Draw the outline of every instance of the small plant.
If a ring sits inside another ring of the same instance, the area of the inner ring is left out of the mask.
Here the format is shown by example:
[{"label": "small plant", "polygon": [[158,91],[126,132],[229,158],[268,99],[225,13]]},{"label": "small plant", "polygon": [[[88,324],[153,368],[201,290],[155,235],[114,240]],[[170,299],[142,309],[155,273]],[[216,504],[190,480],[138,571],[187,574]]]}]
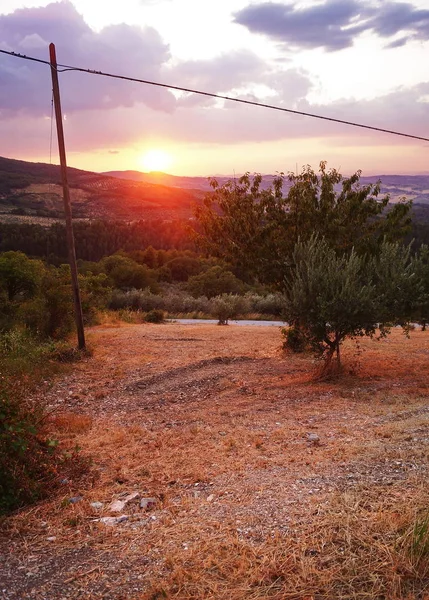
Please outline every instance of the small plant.
[{"label": "small plant", "polygon": [[52,473],[49,464],[49,455],[56,449],[51,440],[42,440],[38,434],[38,424],[41,416],[36,408],[26,407],[21,403],[9,397],[4,390],[0,395],[0,514],[7,512],[24,504],[36,500],[42,493],[43,483]]},{"label": "small plant", "polygon": [[429,510],[424,513],[424,514],[417,517],[414,523],[410,538],[410,552],[417,565],[425,558],[429,558]]},{"label": "small plant", "polygon": [[164,312],[161,310],[157,309],[153,309],[147,313],[145,317],[145,321],[151,323],[160,323],[164,322]]}]

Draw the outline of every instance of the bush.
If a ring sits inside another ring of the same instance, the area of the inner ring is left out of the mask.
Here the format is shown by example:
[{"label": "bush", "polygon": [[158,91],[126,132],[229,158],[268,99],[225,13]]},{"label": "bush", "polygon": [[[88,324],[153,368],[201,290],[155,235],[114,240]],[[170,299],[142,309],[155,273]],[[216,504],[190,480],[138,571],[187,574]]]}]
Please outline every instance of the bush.
[{"label": "bush", "polygon": [[26,407],[11,397],[3,390],[0,394],[0,514],[36,500],[42,495],[44,485],[54,474],[49,463],[50,455],[55,448],[55,441],[40,439],[38,432],[41,413],[34,408]]},{"label": "bush", "polygon": [[196,298],[185,292],[176,288],[170,288],[165,292],[163,298],[162,296],[164,310],[171,314],[196,313],[202,312],[203,313],[209,314],[211,310],[211,305],[207,297],[201,296]]},{"label": "bush", "polygon": [[228,320],[236,317],[246,312],[246,303],[243,297],[231,294],[224,294],[213,298],[211,305],[211,312],[218,320],[218,325],[228,325]]},{"label": "bush", "polygon": [[79,358],[77,351],[61,343],[48,342],[40,343],[28,330],[15,328],[0,335],[0,371],[2,375],[0,379],[0,514],[5,513],[47,496],[63,477],[71,472],[78,476],[88,465],[75,451],[66,454],[49,435],[44,428],[45,409],[39,403],[35,404],[28,400],[28,389],[43,378],[48,377],[60,368],[55,359],[63,361]]},{"label": "bush", "polygon": [[155,309],[148,312],[145,317],[145,321],[151,323],[160,323],[164,322],[164,311]]},{"label": "bush", "polygon": [[112,292],[109,304],[109,308],[114,310],[125,309],[145,311],[150,311],[154,309],[158,309],[163,307],[163,300],[161,296],[152,293],[149,289],[141,290],[134,289],[125,292],[117,289]]},{"label": "bush", "polygon": [[188,281],[187,288],[189,293],[196,297],[205,295],[210,299],[216,296],[229,293],[236,294],[243,291],[243,283],[230,271],[225,269],[220,266],[215,266],[198,275],[191,276]]},{"label": "bush", "polygon": [[262,314],[263,315],[270,315],[281,317],[284,310],[284,296],[280,293],[270,293],[265,295],[261,295],[256,293],[248,292],[245,296],[246,301],[249,303],[250,308],[249,312]]}]

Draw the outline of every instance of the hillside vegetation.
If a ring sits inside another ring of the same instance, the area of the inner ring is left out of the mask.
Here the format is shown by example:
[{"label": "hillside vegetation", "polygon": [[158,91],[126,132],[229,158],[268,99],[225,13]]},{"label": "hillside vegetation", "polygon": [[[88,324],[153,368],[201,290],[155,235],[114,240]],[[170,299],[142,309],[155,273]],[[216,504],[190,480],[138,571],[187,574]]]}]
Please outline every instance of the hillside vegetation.
[{"label": "hillside vegetation", "polygon": [[[175,188],[162,185],[119,179],[92,172],[69,168],[68,177],[73,205],[73,217],[81,219],[92,219],[97,218],[123,220],[189,218],[192,214],[192,207],[202,196],[202,192]],[[32,163],[4,158],[0,157],[0,219],[4,221],[11,215],[18,216],[59,218],[63,215],[60,166],[40,163]]]}]

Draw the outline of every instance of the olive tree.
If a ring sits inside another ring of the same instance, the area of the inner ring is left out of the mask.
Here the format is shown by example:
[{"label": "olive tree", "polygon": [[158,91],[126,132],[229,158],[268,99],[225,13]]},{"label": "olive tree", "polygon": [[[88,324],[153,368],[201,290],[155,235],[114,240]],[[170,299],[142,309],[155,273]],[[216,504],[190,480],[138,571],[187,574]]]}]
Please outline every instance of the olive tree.
[{"label": "olive tree", "polygon": [[383,336],[392,324],[399,323],[403,324],[410,319],[411,298],[416,291],[417,278],[409,254],[409,249],[394,243],[382,242],[378,256],[359,255],[354,249],[348,254],[338,255],[326,240],[313,236],[309,241],[298,241],[293,253],[294,269],[284,283],[285,317],[291,326],[297,329],[308,346],[325,357],[325,373],[331,370],[339,371],[341,366],[340,351],[341,345],[347,337],[372,336],[379,330]]}]

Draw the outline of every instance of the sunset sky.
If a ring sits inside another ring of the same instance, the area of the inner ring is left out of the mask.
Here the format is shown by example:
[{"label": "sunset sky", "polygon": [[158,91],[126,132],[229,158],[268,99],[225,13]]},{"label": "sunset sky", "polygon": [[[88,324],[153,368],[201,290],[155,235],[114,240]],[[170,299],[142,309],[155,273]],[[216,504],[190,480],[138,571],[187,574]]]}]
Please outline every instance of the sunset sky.
[{"label": "sunset sky", "polygon": [[[56,43],[57,62],[257,101],[413,134],[429,138],[429,0],[396,1],[392,0],[261,1],[255,0],[124,0],[114,3],[97,0],[65,0],[53,3],[45,0],[0,0],[0,48],[48,60],[48,43]],[[288,171],[309,163],[315,168],[322,159],[347,174],[361,168],[364,175],[391,173],[429,173],[429,143],[412,140],[269,110],[144,85],[67,71],[60,78],[69,166],[98,171],[130,169],[161,170],[180,175],[204,175]],[[0,156],[49,163],[51,95],[50,67],[0,54]],[[55,144],[52,162],[58,162]]]}]

